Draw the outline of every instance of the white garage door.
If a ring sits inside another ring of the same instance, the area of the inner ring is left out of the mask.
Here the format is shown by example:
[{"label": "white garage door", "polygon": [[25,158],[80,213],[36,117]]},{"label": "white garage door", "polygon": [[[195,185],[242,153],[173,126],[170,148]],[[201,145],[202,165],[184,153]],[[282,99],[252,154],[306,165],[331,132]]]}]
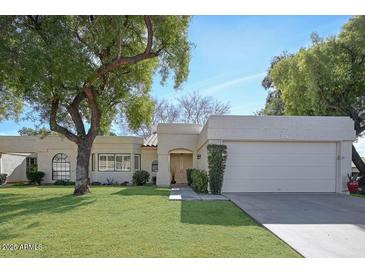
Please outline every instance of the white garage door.
[{"label": "white garage door", "polygon": [[335,192],[336,178],[336,143],[319,143],[297,142],[225,142],[228,151],[228,155],[223,187],[223,192]]}]

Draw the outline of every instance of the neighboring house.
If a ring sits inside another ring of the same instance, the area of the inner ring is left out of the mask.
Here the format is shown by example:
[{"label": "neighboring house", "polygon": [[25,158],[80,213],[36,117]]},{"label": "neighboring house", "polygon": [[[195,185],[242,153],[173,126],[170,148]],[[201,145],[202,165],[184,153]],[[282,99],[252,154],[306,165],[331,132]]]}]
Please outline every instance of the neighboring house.
[{"label": "neighboring house", "polygon": [[[359,171],[353,162],[352,163],[352,174],[353,176],[357,176],[361,173]],[[361,158],[363,161],[364,163],[365,161],[365,157],[361,157]]]},{"label": "neighboring house", "polygon": [[[353,121],[347,117],[311,117],[289,116],[245,116],[221,115],[210,117],[204,126],[188,124],[158,124],[156,133],[145,141],[141,137],[98,136],[93,144],[90,171],[91,180],[102,182],[112,179],[116,182],[130,182],[134,171],[141,169],[147,170],[153,176],[157,176],[157,186],[169,186],[173,174],[177,183],[186,183],[186,168],[208,169],[208,144],[223,144],[227,146],[227,160],[223,188],[223,192],[346,192],[347,174],[351,173],[351,148],[355,135]],[[42,171],[46,173],[45,182],[50,183],[56,180],[75,180],[76,154],[76,146],[65,138],[52,136],[43,138],[38,137],[0,136],[1,172],[9,174],[9,181],[24,180],[26,169],[35,164]]]}]

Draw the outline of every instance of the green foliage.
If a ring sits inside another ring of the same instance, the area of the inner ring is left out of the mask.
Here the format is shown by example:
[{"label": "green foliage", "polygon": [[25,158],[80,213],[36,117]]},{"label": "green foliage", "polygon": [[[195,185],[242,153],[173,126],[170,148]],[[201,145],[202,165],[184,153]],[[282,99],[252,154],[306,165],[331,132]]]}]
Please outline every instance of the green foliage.
[{"label": "green foliage", "polygon": [[[60,100],[57,112],[57,122],[75,134],[77,129],[69,112],[69,106],[77,94],[81,94],[85,85],[91,86],[97,96],[96,102],[101,113],[99,133],[108,134],[111,123],[124,112],[132,129],[137,128],[141,123],[150,121],[152,105],[149,95],[156,72],[160,74],[164,84],[172,72],[176,89],[179,88],[188,77],[191,45],[188,39],[189,16],[151,16],[153,35],[153,42],[151,50],[155,55],[131,64],[121,64],[103,74],[101,72],[121,56],[127,58],[144,54],[147,42],[147,27],[143,16],[0,16],[1,33],[0,38],[0,119],[17,117],[21,113],[23,104],[27,104],[42,122],[49,122],[52,101],[56,98]],[[91,113],[88,101],[83,99],[78,108],[84,122],[91,123]]]},{"label": "green foliage", "polygon": [[[364,36],[365,30],[365,16],[357,16],[350,19],[348,23],[344,25],[342,31],[338,36],[325,39],[313,39],[313,43],[310,47],[301,49],[294,55],[279,61],[270,71],[270,75],[275,85],[281,92],[281,98],[284,104],[284,113],[287,115],[331,115],[335,116],[344,115],[352,117],[355,121],[355,127],[359,130],[364,123],[363,113],[365,106],[365,40]],[[358,122],[356,116],[360,116]],[[362,133],[357,129],[358,134]]]},{"label": "green foliage", "polygon": [[27,178],[30,182],[30,183],[34,184],[41,185],[43,179],[45,175],[45,173],[41,171],[34,171],[30,172],[27,172],[26,174]]},{"label": "green foliage", "polygon": [[1,84],[1,75],[0,77],[0,120],[11,119],[18,120],[21,112],[23,108],[23,104],[21,98],[15,96],[13,92],[9,90],[6,90]]},{"label": "green foliage", "polygon": [[207,146],[208,154],[208,160],[209,178],[209,182],[210,190],[212,194],[220,194],[222,189],[224,173],[226,165],[227,153],[227,149],[226,145],[222,145],[210,144]]},{"label": "green foliage", "polygon": [[282,60],[284,60],[292,56],[292,55],[286,52],[284,52],[278,56],[275,56],[272,60],[269,68],[267,74],[262,81],[262,85],[264,89],[268,91],[268,94],[266,100],[265,108],[258,112],[259,115],[283,115],[284,113],[284,103],[281,97],[281,92],[275,85],[271,76],[271,72],[274,66]]},{"label": "green foliage", "polygon": [[34,129],[32,128],[24,127],[19,130],[18,131],[18,132],[20,136],[47,136],[54,135],[56,134],[52,133],[53,132],[44,127]]},{"label": "green foliage", "polygon": [[209,181],[207,173],[203,170],[194,169],[191,173],[192,180],[192,184],[191,185],[194,191],[201,193],[208,193],[208,183]]},{"label": "green foliage", "polygon": [[134,185],[144,185],[149,182],[150,175],[147,171],[143,170],[139,170],[134,172],[132,180]]},{"label": "green foliage", "polygon": [[7,174],[1,173],[0,176],[0,185],[5,183],[7,178]]},{"label": "green foliage", "polygon": [[56,181],[52,184],[57,185],[64,185],[62,186],[71,185],[75,185],[75,182],[71,181],[63,180],[58,180]]},{"label": "green foliage", "polygon": [[191,186],[192,184],[192,174],[193,170],[196,170],[194,169],[186,169],[187,179],[188,185]]}]

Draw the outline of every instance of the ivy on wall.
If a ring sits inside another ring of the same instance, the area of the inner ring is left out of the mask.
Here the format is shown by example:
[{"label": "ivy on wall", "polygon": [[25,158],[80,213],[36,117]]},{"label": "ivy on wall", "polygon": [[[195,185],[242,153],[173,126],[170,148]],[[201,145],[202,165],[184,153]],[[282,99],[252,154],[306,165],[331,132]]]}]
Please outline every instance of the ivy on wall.
[{"label": "ivy on wall", "polygon": [[224,172],[225,171],[227,155],[227,146],[225,145],[210,144],[207,146],[208,154],[208,162],[209,178],[209,182],[210,190],[212,194],[220,194],[222,189]]}]

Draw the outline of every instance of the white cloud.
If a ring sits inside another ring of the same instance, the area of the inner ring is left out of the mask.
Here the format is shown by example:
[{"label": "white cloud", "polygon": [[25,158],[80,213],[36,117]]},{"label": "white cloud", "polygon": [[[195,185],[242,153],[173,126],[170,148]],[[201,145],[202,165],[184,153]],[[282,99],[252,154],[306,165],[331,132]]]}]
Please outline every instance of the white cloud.
[{"label": "white cloud", "polygon": [[205,88],[200,91],[202,93],[200,94],[208,95],[220,90],[237,85],[242,83],[245,82],[251,81],[251,80],[263,78],[265,76],[265,72],[261,73],[251,75],[247,75],[233,79],[225,81],[225,82],[214,85],[212,85],[209,87]]}]

